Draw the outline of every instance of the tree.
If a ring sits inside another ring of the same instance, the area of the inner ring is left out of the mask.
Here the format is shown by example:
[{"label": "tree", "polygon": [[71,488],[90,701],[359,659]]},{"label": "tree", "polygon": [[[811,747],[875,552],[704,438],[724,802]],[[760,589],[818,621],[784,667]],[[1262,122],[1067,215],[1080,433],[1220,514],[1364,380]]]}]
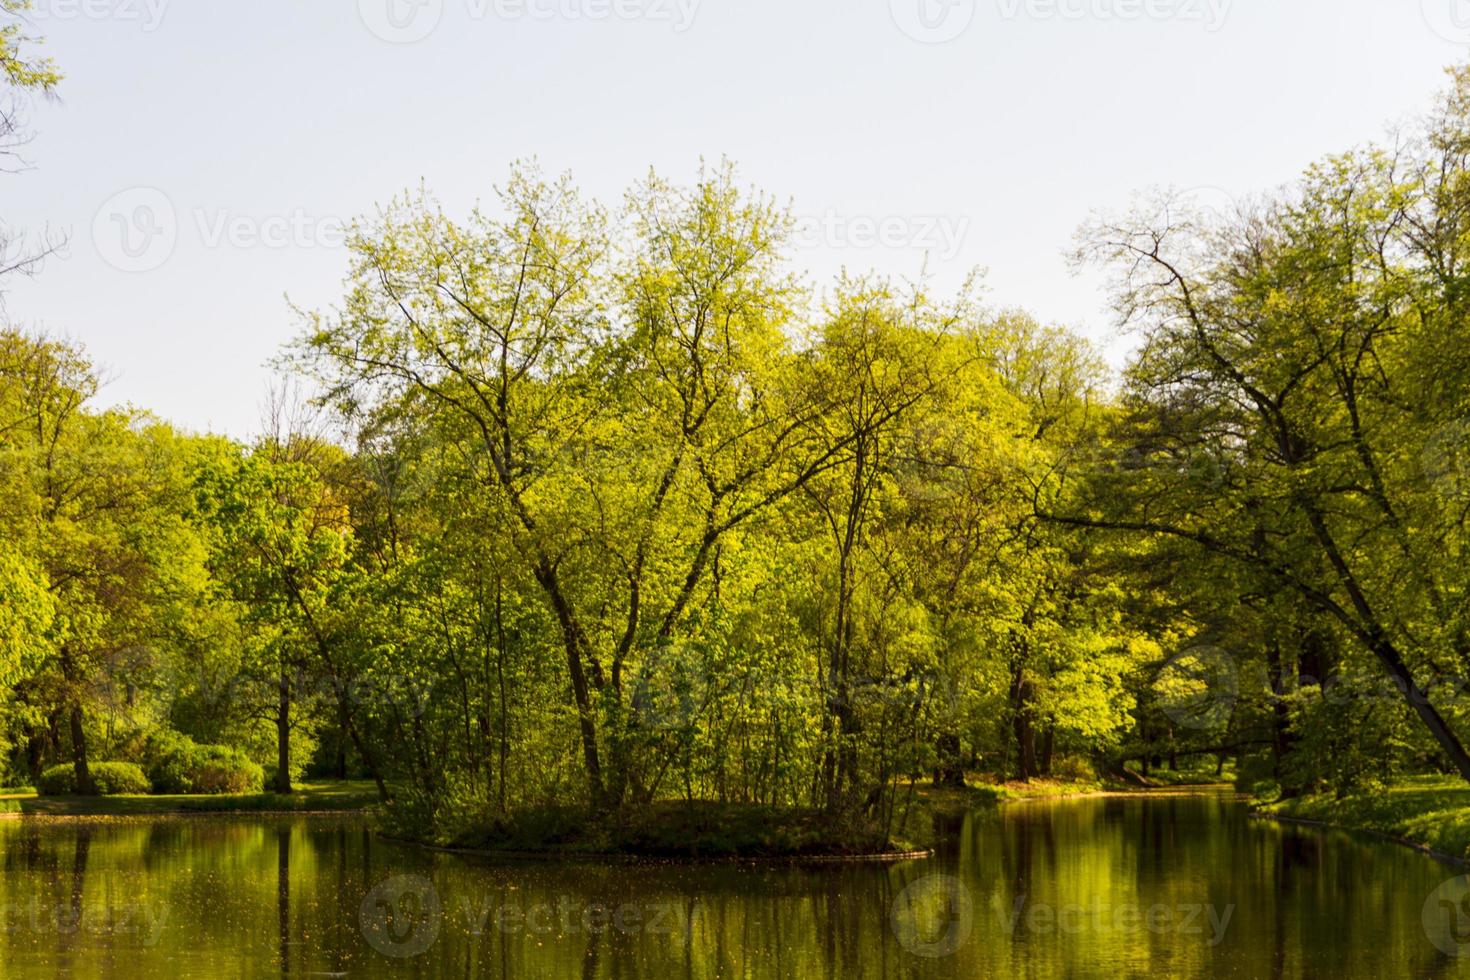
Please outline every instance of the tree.
[{"label": "tree", "polygon": [[[343,723],[372,767],[373,754],[362,745],[355,708],[350,699],[351,586],[354,581],[350,564],[352,528],[348,507],[326,484],[318,466],[335,453],[330,447],[314,445],[297,455],[267,443],[251,452],[235,454],[201,469],[195,481],[198,518],[211,530],[212,572],[231,600],[242,605],[245,619],[253,626],[245,672],[266,684],[275,694],[262,708],[276,730],[275,791],[292,793],[292,737],[312,705],[309,678],[323,674],[331,682]],[[380,774],[375,771],[381,793],[388,795]]]},{"label": "tree", "polygon": [[1146,345],[1130,373],[1129,442],[1148,465],[1104,474],[1094,506],[1065,516],[1069,523],[1172,536],[1255,570],[1275,588],[1288,588],[1337,624],[1377,661],[1454,767],[1470,780],[1470,755],[1429,693],[1434,679],[1468,664],[1463,564],[1443,558],[1464,548],[1464,501],[1432,471],[1447,458],[1436,445],[1454,431],[1467,400],[1462,318],[1465,187],[1470,75],[1461,70],[1440,113],[1428,121],[1409,154],[1393,155],[1373,149],[1337,157],[1311,169],[1292,196],[1243,215],[1225,228],[1199,227],[1166,207],[1161,217],[1102,224],[1088,232],[1087,253],[1122,264],[1118,303],[1125,317],[1146,327]]},{"label": "tree", "polygon": [[[51,96],[62,79],[59,71],[50,59],[36,56],[32,50],[38,39],[26,33],[23,17],[33,6],[32,0],[0,0],[0,171],[24,165],[18,153],[28,141],[24,120],[24,97],[33,93]],[[0,223],[0,283],[13,274],[29,274],[35,271],[43,260],[60,247],[60,240],[48,238],[38,244],[26,242],[23,236]]]}]

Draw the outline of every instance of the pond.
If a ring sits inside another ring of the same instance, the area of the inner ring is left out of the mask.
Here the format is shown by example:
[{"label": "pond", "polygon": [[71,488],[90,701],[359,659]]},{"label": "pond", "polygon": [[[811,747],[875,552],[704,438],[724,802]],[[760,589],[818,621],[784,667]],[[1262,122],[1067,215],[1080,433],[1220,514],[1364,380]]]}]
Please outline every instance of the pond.
[{"label": "pond", "polygon": [[379,841],[360,818],[196,818],[142,821],[0,823],[5,872],[0,881],[0,976],[146,978],[343,977],[1131,977],[1470,977],[1470,903],[1458,871],[1402,847],[1347,835],[1284,827],[1250,818],[1244,803],[1223,796],[1104,798],[1018,804],[972,813],[939,856],[902,865],[811,868],[662,865],[497,865],[420,851]]}]

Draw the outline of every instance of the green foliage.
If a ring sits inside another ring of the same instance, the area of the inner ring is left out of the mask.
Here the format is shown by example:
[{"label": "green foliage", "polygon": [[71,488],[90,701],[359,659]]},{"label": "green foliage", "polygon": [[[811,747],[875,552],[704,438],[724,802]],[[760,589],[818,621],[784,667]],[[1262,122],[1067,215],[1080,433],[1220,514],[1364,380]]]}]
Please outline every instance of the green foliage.
[{"label": "green foliage", "polygon": [[50,648],[48,642],[55,624],[55,602],[41,572],[25,560],[21,554],[0,553],[0,685],[8,686],[33,673],[41,664]]},{"label": "green foliage", "polygon": [[[150,792],[150,781],[140,767],[133,763],[121,762],[100,762],[91,764],[89,768],[97,793],[104,796],[121,795],[142,795]],[[37,788],[43,796],[64,796],[76,794],[77,788],[74,766],[69,763],[48,768],[42,774]]]},{"label": "green foliage", "polygon": [[150,742],[147,775],[154,792],[164,794],[240,794],[258,792],[264,788],[264,770],[241,750],[227,746],[199,745],[184,736],[165,735]]},{"label": "green foliage", "polygon": [[37,42],[35,38],[26,34],[25,16],[34,8],[33,0],[0,0],[0,74],[8,85],[20,89],[37,89],[48,91],[60,82],[61,77],[55,65],[50,59],[33,55],[26,49]]}]

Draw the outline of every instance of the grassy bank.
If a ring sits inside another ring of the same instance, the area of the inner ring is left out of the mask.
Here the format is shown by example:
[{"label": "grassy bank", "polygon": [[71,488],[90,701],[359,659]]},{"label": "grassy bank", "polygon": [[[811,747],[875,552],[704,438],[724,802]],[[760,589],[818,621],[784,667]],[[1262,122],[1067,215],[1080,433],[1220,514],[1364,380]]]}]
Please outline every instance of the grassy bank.
[{"label": "grassy bank", "polygon": [[1470,860],[1470,786],[1462,780],[1450,777],[1414,777],[1399,781],[1387,788],[1339,799],[1331,795],[1305,797],[1261,806],[1258,811],[1269,816],[1318,822],[1349,830],[1370,831],[1424,847],[1459,860]]},{"label": "grassy bank", "polygon": [[1228,769],[1223,777],[1217,776],[1213,768],[1207,770],[1158,773],[1148,779],[1149,785],[1143,786],[1103,778],[1083,779],[1042,779],[988,783],[976,783],[963,788],[935,787],[923,784],[916,787],[917,796],[937,812],[952,814],[983,805],[1042,799],[1057,799],[1121,793],[1138,794],[1164,790],[1225,786],[1231,783],[1233,770]]},{"label": "grassy bank", "polygon": [[0,814],[28,816],[118,816],[245,812],[340,812],[360,810],[378,801],[376,789],[371,781],[325,781],[301,783],[295,793],[287,795],[271,793],[207,796],[161,795],[90,797],[58,796],[41,797],[30,793],[0,796]]},{"label": "grassy bank", "polygon": [[892,832],[860,822],[837,822],[818,811],[705,803],[662,802],[651,806],[629,808],[614,816],[594,816],[575,808],[546,808],[504,818],[471,821],[467,829],[446,831],[425,840],[415,829],[420,824],[407,814],[387,818],[388,835],[451,849],[495,854],[641,857],[660,858],[794,858],[866,856],[924,851],[954,829],[965,814],[979,807],[1026,799],[1075,797],[1139,789],[1097,780],[1035,780],[1025,783],[976,783],[962,788],[933,786],[925,782],[901,789],[899,811]]},{"label": "grassy bank", "polygon": [[595,815],[576,808],[539,809],[501,818],[469,823],[464,829],[424,839],[388,819],[387,832],[391,836],[455,850],[490,854],[583,857],[634,857],[658,859],[757,859],[850,858],[911,853],[926,850],[933,841],[932,815],[921,802],[910,808],[905,825],[892,835],[862,822],[836,822],[817,811],[704,803],[664,802],[630,808],[615,815]]}]

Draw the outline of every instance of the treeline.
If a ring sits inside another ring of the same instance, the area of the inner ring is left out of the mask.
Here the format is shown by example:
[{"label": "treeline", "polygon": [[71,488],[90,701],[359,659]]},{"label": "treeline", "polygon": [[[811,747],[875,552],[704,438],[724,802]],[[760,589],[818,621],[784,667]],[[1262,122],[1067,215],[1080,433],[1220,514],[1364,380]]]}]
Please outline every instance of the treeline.
[{"label": "treeline", "polygon": [[1025,778],[1048,773],[1066,755],[1076,767],[1121,741],[1132,724],[1132,692],[1163,648],[1127,611],[1138,600],[1097,535],[1038,520],[1034,506],[1068,451],[1105,417],[1102,369],[1080,341],[1016,315],[989,316],[965,296],[944,304],[877,280],[843,280],[819,306],[782,257],[791,221],[766,199],[740,192],[725,168],[684,189],[651,180],[615,218],[580,202],[572,186],[518,171],[502,198],[503,217],[454,222],[423,197],[397,202],[358,230],[347,300],[338,312],[314,315],[289,357],[323,392],[316,408],[276,403],[264,438],[251,445],[180,434],[142,415],[90,410],[96,380],[74,346],[9,332],[4,350],[7,541],[17,542],[15,631],[36,641],[14,662],[16,779],[63,759],[86,787],[88,760],[146,758],[158,728],[249,750],[283,792],[302,770],[370,775],[420,824],[568,802],[608,809],[667,797],[823,809],[887,821],[908,782],[986,767]]},{"label": "treeline", "polygon": [[1152,776],[1201,758],[1256,791],[1352,790],[1402,771],[1469,771],[1461,683],[1470,654],[1464,547],[1470,500],[1470,340],[1465,317],[1470,209],[1470,73],[1458,72],[1438,110],[1392,142],[1324,160],[1286,192],[1210,221],[1165,198],[1085,229],[1078,258],[1114,266],[1119,314],[1143,339],[1120,380],[1075,335],[916,285],[850,276],[816,294],[793,265],[791,216],[720,167],[681,187],[651,176],[611,211],[527,167],[516,169],[492,208],[456,220],[424,193],[401,198],[354,228],[344,301],[310,312],[280,365],[311,398],[280,392],[254,442],[183,433],[141,411],[98,408],[98,374],[78,345],[8,326],[0,334],[0,680],[9,692],[0,718],[10,782],[38,784],[59,764],[71,789],[97,792],[96,763],[139,764],[153,784],[221,791],[254,781],[286,793],[304,773],[373,778],[399,827],[437,838],[533,809],[573,806],[608,812],[667,798],[812,810],[890,826],[920,779]]}]

